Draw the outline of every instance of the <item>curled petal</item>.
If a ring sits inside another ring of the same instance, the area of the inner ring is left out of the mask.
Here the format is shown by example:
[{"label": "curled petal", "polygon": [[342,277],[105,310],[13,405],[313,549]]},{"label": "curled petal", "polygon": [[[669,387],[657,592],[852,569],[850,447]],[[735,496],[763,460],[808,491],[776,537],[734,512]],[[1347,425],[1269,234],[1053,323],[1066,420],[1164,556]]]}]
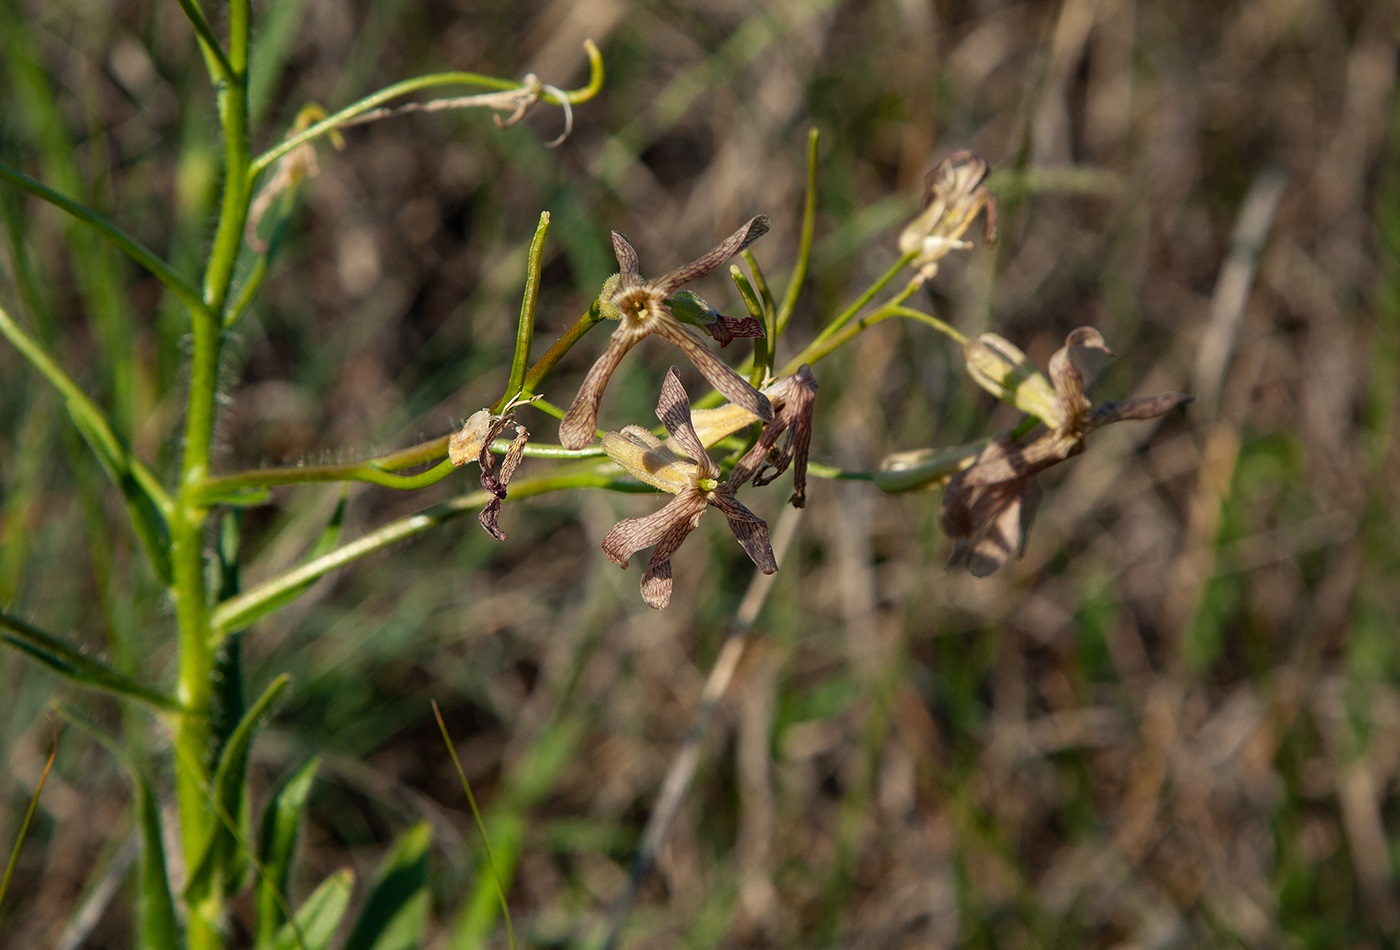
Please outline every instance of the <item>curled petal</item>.
[{"label": "curled petal", "polygon": [[595,437],[598,411],[604,389],[623,358],[645,335],[623,321],[612,335],[607,348],[589,370],[560,426],[560,442],[567,449],[580,449],[590,444]]},{"label": "curled petal", "polygon": [[764,215],[758,215],[748,221],[725,240],[697,259],[672,271],[654,282],[666,296],[684,285],[713,271],[734,255],[746,248],[769,230],[769,219]]},{"label": "curled petal", "polygon": [[712,353],[696,335],[667,312],[653,313],[652,330],[677,346],[691,363],[699,370],[708,382],[731,402],[750,412],[764,422],[773,420],[773,410],[768,398],[753,388],[747,381]]},{"label": "curled petal", "polygon": [[1087,418],[1090,410],[1090,402],[1085,394],[1083,374],[1073,361],[1073,350],[1080,348],[1097,350],[1108,355],[1112,355],[1099,331],[1091,327],[1079,327],[1067,335],[1064,345],[1052,355],[1048,365],[1049,376],[1059,403],[1062,418],[1057,428],[1080,428]]},{"label": "curled petal", "polygon": [[765,522],[736,499],[729,489],[712,492],[708,501],[723,512],[734,535],[753,562],[763,574],[771,574],[777,571],[776,559],[772,550],[768,527]]},{"label": "curled petal", "polygon": [[683,290],[665,300],[665,304],[680,322],[700,328],[724,347],[737,338],[763,338],[764,332],[762,324],[754,317],[735,318],[721,314],[699,296],[688,290]]},{"label": "curled petal", "polygon": [[766,453],[753,474],[754,486],[766,485],[791,466],[793,470],[793,492],[788,501],[795,508],[805,507],[806,472],[812,427],[812,418],[817,386],[809,366],[803,365],[796,374],[781,381],[784,391],[773,398],[781,400],[781,408],[778,412],[786,424],[786,437],[782,449],[775,454]]}]

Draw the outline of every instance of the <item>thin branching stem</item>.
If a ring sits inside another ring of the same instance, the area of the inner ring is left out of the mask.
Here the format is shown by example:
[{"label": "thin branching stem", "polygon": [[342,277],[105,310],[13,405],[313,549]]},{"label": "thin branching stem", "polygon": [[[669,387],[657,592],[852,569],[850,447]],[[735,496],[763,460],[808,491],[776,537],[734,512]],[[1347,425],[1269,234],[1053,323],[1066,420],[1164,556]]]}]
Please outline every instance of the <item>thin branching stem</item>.
[{"label": "thin branching stem", "polygon": [[[248,176],[250,181],[280,158],[299,146],[322,137],[343,126],[359,116],[395,99],[426,88],[458,86],[470,86],[501,91],[525,89],[521,82],[474,73],[453,71],[419,76],[393,84],[352,104],[280,143],[254,159],[248,167]],[[541,86],[540,99],[547,102],[576,104],[588,101],[600,91],[604,77],[601,53],[590,39],[583,43],[590,61],[590,79],[584,87],[559,93]]]}]

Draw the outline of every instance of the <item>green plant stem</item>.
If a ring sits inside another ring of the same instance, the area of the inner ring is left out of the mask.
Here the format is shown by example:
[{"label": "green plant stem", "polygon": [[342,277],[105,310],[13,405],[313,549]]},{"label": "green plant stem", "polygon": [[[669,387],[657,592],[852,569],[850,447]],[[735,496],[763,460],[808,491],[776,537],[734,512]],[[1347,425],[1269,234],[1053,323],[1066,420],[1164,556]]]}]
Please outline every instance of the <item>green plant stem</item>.
[{"label": "green plant stem", "polygon": [[603,320],[596,299],[587,312],[565,331],[526,374],[521,389],[521,395],[532,395],[540,381],[575,344],[594,326]]},{"label": "green plant stem", "polygon": [[[177,496],[170,523],[171,591],[178,626],[179,648],[176,697],[187,711],[177,718],[175,730],[175,766],[182,855],[187,868],[195,868],[218,824],[207,802],[211,776],[209,712],[213,689],[214,649],[211,634],[204,540],[207,511],[200,494],[209,475],[223,329],[223,314],[244,236],[251,188],[247,88],[248,48],[251,10],[249,0],[231,0],[228,9],[227,75],[220,77],[217,96],[224,143],[225,168],[219,216],[202,284],[203,306],[190,309],[193,340],[183,453]],[[187,938],[190,950],[213,950],[222,946],[223,898],[213,891],[189,910]]]},{"label": "green plant stem", "polygon": [[[243,626],[245,618],[256,614],[261,604],[370,554],[469,513],[485,505],[494,496],[482,490],[465,494],[415,514],[390,523],[324,555],[269,580],[219,604],[213,612],[211,625],[217,637]],[[511,482],[508,498],[518,500],[557,491],[580,488],[605,488],[624,492],[655,491],[650,487],[619,478],[618,468],[610,463],[605,465],[589,460],[548,474]]]},{"label": "green plant stem", "polygon": [[[912,251],[901,255],[882,276],[873,283],[851,304],[831,321],[809,345],[809,349],[817,346],[841,330],[881,291],[906,267],[913,261],[916,255]],[[893,302],[901,303],[911,295],[918,286],[911,284]]]},{"label": "green plant stem", "polygon": [[[786,363],[778,375],[788,375],[794,373],[804,364],[815,364],[870,327],[885,320],[895,318],[911,320],[931,327],[960,343],[966,342],[966,337],[944,321],[930,315],[895,302],[891,302],[852,323],[847,324],[839,333],[819,337]],[[901,300],[909,296],[910,290],[895,299]]]}]

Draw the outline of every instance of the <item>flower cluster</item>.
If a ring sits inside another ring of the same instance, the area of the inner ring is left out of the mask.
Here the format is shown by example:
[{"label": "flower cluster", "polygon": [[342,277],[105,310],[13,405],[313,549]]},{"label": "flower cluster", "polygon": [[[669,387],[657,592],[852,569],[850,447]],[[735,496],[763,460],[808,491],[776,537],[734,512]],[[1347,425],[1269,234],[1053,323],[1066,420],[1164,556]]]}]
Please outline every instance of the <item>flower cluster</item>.
[{"label": "flower cluster", "polygon": [[[736,339],[763,337],[763,324],[753,316],[728,317],[683,286],[717,269],[768,231],[768,218],[757,215],[701,257],[656,279],[641,276],[637,252],[623,234],[611,232],[619,272],[603,284],[595,314],[616,323],[606,348],[589,370],[560,424],[559,439],[565,450],[582,450],[599,439],[607,456],[626,473],[674,497],[653,514],[619,521],[601,541],[604,555],[624,569],[639,550],[652,549],[641,579],[642,599],[653,608],[666,607],[672,594],[672,558],[709,508],[719,509],[743,550],[763,574],[778,570],[766,523],[736,497],[745,485],[763,486],[792,469],[791,505],[803,508],[817,384],[809,366],[756,387],[715,355],[699,331],[724,346]],[[951,564],[985,577],[1021,551],[1041,496],[1037,474],[1083,451],[1089,433],[1107,424],[1158,417],[1193,397],[1175,392],[1093,407],[1085,394],[1084,375],[1075,362],[1090,352],[1110,353],[1100,333],[1091,326],[1072,331],[1048,363],[1048,379],[1010,341],[989,332],[970,340],[945,327],[960,343],[969,375],[982,387],[1031,416],[1036,425],[949,449],[895,453],[870,478],[886,492],[944,485],[939,520],[955,544]],[[948,253],[972,246],[962,237],[981,215],[987,242],[996,238],[997,204],[986,184],[989,166],[972,152],[959,152],[940,163],[928,177],[922,211],[900,234],[899,246],[915,275],[899,302],[932,277]],[[694,409],[674,366],[666,373],[655,409],[666,438],[636,425],[598,433],[598,415],[605,388],[627,353],[652,334],[675,345],[728,402],[716,408]],[[527,435],[507,409],[501,414],[479,411],[452,441],[453,463],[479,462],[483,487],[494,495],[480,519],[496,538],[504,538],[495,520]],[[517,434],[497,472],[491,461],[490,445],[512,426]],[[708,452],[721,443],[735,447],[728,473]],[[748,432],[747,448],[734,436]]]}]

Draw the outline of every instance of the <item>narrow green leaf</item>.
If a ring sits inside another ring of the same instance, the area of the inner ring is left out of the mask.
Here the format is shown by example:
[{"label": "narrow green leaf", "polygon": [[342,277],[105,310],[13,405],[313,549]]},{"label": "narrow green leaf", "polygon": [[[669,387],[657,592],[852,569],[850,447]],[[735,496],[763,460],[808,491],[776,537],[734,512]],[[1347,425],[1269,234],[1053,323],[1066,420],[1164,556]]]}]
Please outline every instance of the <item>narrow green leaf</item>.
[{"label": "narrow green leaf", "polygon": [[136,945],[154,950],[177,950],[182,942],[165,860],[159,802],[142,773],[133,768],[131,772],[135,788],[135,807],[140,827],[142,854],[137,888],[139,937]]},{"label": "narrow green leaf", "polygon": [[254,734],[274,701],[291,680],[284,674],[273,681],[243,717],[224,745],[214,776],[211,790],[212,804],[216,811],[217,825],[186,887],[185,896],[189,903],[197,905],[220,888],[226,897],[240,890],[248,865],[249,818],[245,792],[247,756]]},{"label": "narrow green leaf", "polygon": [[269,943],[286,918],[288,882],[299,829],[320,760],[313,758],[287,780],[267,804],[259,829],[257,899],[257,929],[259,946]]},{"label": "narrow green leaf", "polygon": [[27,622],[0,610],[0,641],[24,653],[73,682],[86,688],[139,700],[166,711],[177,711],[182,708],[176,699],[135,680],[84,654],[81,649],[71,645]]},{"label": "narrow green leaf", "polygon": [[344,950],[407,950],[418,946],[428,908],[427,861],[432,832],[426,823],[419,823],[401,836],[394,849],[379,870],[376,882],[344,946]]},{"label": "narrow green leaf", "polygon": [[133,785],[135,818],[138,824],[142,848],[137,883],[137,924],[139,938],[135,945],[154,950],[178,950],[183,943],[165,860],[159,803],[143,770],[117,740],[76,710],[66,706],[59,706],[58,711],[67,720],[90,735],[122,765]]},{"label": "narrow green leaf", "polygon": [[[330,944],[348,907],[353,887],[354,875],[348,868],[334,873],[320,884],[294,915],[294,922],[285,922],[266,946],[274,950],[325,950]],[[265,945],[259,942],[260,949]]]},{"label": "narrow green leaf", "polygon": [[158,578],[166,584],[170,578],[168,525],[165,513],[170,507],[169,497],[154,476],[117,436],[107,417],[51,355],[42,343],[22,328],[5,309],[0,308],[0,332],[50,384],[63,398],[71,421],[97,457],[100,464],[125,497],[135,531]]}]

